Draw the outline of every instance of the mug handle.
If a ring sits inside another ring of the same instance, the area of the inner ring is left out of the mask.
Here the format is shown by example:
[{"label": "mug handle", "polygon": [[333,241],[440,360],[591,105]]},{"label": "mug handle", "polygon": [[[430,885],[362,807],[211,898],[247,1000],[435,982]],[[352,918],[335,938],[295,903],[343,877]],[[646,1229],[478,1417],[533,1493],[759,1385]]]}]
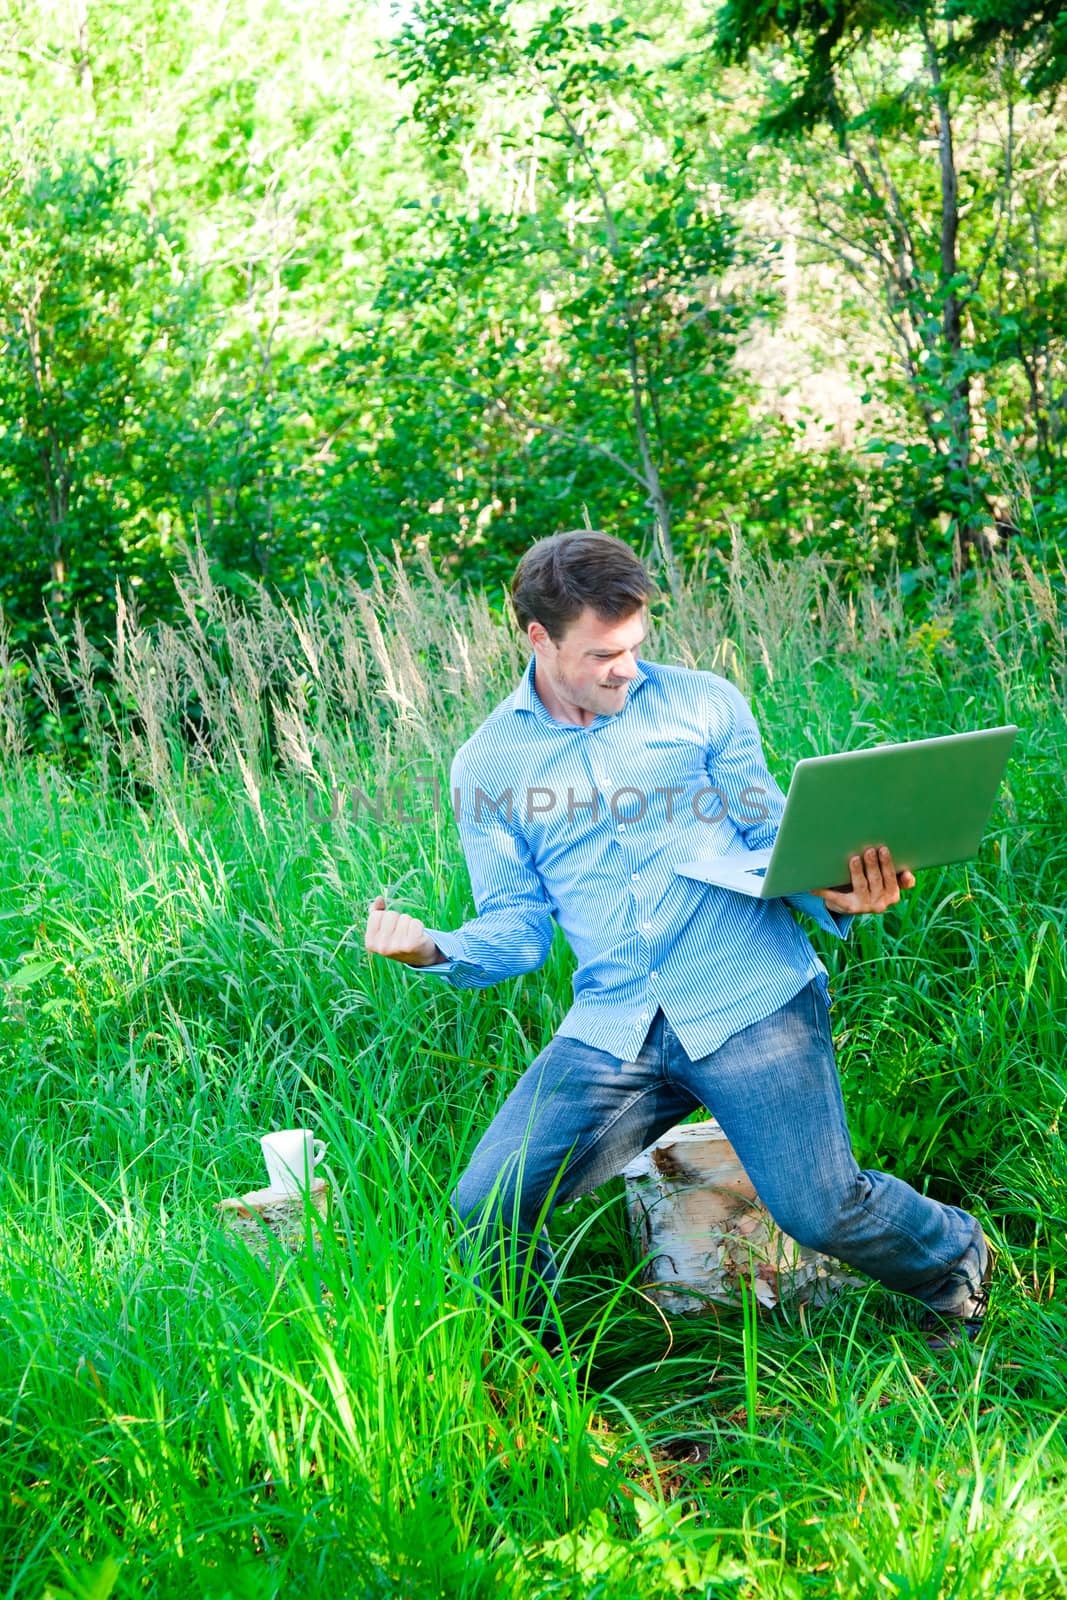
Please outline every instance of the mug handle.
[{"label": "mug handle", "polygon": [[316,1138],[313,1142],[313,1156],[312,1163],[313,1167],[317,1166],[323,1159],[327,1148],[325,1141]]}]

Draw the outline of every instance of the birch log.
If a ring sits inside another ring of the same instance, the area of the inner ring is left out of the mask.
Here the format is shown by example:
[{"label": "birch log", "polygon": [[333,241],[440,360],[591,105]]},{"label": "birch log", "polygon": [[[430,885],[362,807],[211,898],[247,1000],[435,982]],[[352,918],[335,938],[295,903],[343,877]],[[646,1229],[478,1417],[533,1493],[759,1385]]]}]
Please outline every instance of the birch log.
[{"label": "birch log", "polygon": [[311,1181],[308,1192],[295,1194],[273,1189],[262,1189],[222,1200],[216,1209],[222,1226],[240,1236],[253,1254],[264,1260],[280,1246],[285,1252],[296,1253],[304,1249],[308,1240],[309,1219],[312,1239],[316,1249],[322,1248],[318,1223],[327,1216],[329,1201],[328,1187],[324,1178]]},{"label": "birch log", "polygon": [[691,1313],[709,1310],[713,1303],[738,1303],[742,1278],[760,1304],[768,1308],[787,1303],[823,1303],[838,1287],[860,1281],[831,1259],[802,1246],[778,1229],[759,1199],[734,1150],[716,1122],[710,1121],[671,1128],[623,1170],[628,1210],[636,1247],[648,1260],[641,1276],[645,1291],[665,1312]]}]

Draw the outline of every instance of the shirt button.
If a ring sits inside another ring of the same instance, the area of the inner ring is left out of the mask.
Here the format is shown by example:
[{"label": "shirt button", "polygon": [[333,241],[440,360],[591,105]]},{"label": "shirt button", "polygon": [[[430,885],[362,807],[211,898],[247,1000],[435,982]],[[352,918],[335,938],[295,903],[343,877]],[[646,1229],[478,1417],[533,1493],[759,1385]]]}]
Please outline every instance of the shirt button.
[{"label": "shirt button", "polygon": [[658,972],[653,970],[650,974],[650,980],[656,980],[658,977]]},{"label": "shirt button", "polygon": [[649,931],[652,927],[652,923],[650,921],[646,921],[643,925],[645,931]]}]

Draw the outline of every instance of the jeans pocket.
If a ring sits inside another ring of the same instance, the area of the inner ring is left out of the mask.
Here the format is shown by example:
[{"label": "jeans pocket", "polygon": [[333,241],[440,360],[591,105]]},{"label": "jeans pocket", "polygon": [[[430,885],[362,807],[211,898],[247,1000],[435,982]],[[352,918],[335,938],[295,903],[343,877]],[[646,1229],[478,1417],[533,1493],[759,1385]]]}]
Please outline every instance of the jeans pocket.
[{"label": "jeans pocket", "polygon": [[832,1048],[832,1029],[830,1021],[829,1007],[819,978],[815,978],[808,984],[808,995],[813,1029],[818,1036]]}]

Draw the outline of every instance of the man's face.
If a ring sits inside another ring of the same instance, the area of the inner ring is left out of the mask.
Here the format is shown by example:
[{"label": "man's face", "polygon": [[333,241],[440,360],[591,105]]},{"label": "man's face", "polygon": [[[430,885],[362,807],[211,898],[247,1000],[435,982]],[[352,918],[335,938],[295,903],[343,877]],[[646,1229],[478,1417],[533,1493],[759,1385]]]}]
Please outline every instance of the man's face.
[{"label": "man's face", "polygon": [[539,674],[543,672],[551,688],[563,703],[594,715],[607,716],[618,713],[625,705],[629,686],[638,673],[636,657],[647,634],[647,617],[644,608],[620,621],[604,620],[588,606],[567,629],[561,641],[555,643],[540,624],[531,623],[528,634],[537,656]]}]

